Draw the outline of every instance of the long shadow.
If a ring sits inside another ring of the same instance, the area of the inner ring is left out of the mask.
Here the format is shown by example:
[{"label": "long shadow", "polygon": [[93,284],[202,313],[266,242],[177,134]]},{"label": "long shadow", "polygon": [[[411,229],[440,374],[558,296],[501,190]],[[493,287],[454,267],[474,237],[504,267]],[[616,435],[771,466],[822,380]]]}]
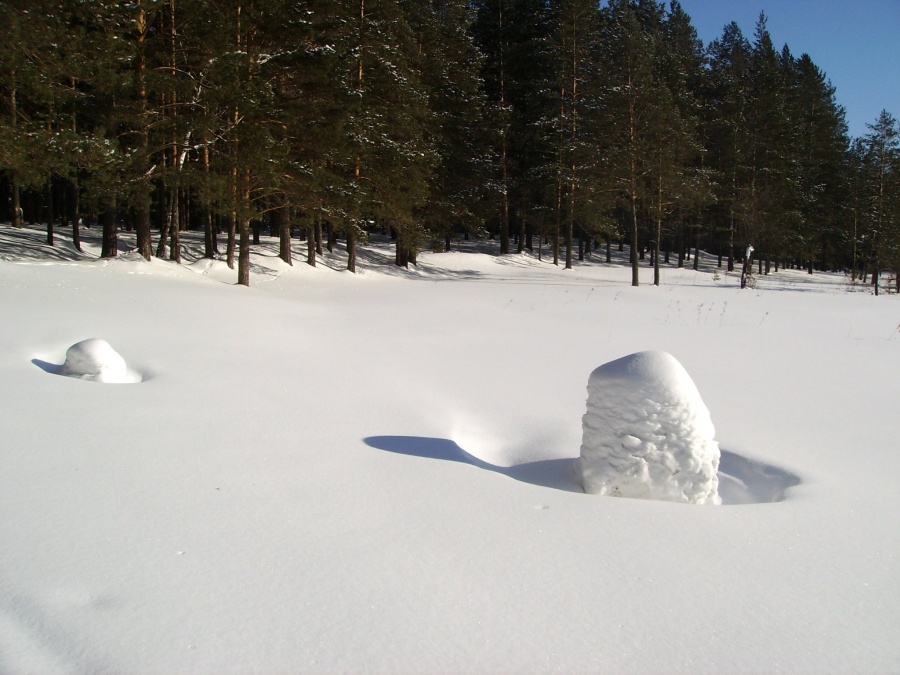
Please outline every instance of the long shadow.
[{"label": "long shadow", "polygon": [[502,467],[488,463],[468,453],[453,441],[448,439],[411,436],[374,436],[363,439],[366,444],[377,449],[404,455],[469,464],[478,468],[504,475],[522,482],[558,490],[580,493],[584,491],[576,478],[574,470],[575,464],[572,458],[545,460],[526,463],[510,467]]},{"label": "long shadow", "polygon": [[[410,436],[372,436],[362,439],[370,447],[398,454],[468,464],[478,468],[500,474],[522,482],[563,491],[584,493],[576,472],[577,458],[570,458],[535,461],[509,467],[501,467],[484,461],[467,452],[451,439]],[[753,460],[722,449],[719,470],[719,492],[723,506],[778,502],[784,499],[786,490],[801,483],[800,478],[794,474],[778,467]]]},{"label": "long shadow", "polygon": [[[65,364],[55,364],[39,359],[35,358],[31,360],[32,364],[49,374],[71,377],[65,370]],[[138,383],[146,381],[152,378],[152,374],[142,370],[136,370],[130,367],[127,367],[126,379],[120,383],[127,384]],[[77,376],[73,376],[77,379],[84,379]]]},{"label": "long shadow", "polygon": [[54,364],[35,358],[31,362],[45,372],[52,374],[60,375],[63,374],[63,366],[61,365]]}]

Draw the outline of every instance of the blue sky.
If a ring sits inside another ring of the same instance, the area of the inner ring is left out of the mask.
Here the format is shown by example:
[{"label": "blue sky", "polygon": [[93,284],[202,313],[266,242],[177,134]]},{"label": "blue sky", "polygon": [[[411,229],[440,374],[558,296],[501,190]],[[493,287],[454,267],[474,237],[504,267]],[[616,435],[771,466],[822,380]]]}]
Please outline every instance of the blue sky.
[{"label": "blue sky", "polygon": [[900,0],[679,0],[705,45],[720,36],[725,25],[732,21],[737,22],[745,36],[752,41],[755,27],[760,11],[765,11],[769,33],[778,51],[786,43],[796,58],[806,52],[835,86],[837,102],[845,108],[851,136],[861,136],[867,132],[866,125],[875,121],[882,109],[886,109],[896,118],[900,118]]}]

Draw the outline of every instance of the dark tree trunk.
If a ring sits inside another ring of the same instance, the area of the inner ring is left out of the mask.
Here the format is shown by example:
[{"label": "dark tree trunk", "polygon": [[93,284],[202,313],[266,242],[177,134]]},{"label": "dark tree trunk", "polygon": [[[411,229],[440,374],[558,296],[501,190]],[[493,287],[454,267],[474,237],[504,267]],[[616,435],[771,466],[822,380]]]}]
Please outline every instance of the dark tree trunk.
[{"label": "dark tree trunk", "polygon": [[13,170],[10,182],[11,183],[12,203],[12,220],[14,228],[23,228],[23,210],[21,204],[21,194],[18,173]]},{"label": "dark tree trunk", "polygon": [[518,232],[517,243],[517,253],[522,254],[525,249],[526,226],[525,217],[525,207],[521,206],[519,212]]},{"label": "dark tree trunk", "polygon": [[204,257],[210,259],[214,258],[218,253],[218,245],[213,213],[211,209],[205,204],[203,208],[204,232]]},{"label": "dark tree trunk", "polygon": [[175,189],[172,194],[171,203],[172,212],[169,230],[171,239],[170,252],[170,260],[180,264],[182,262],[181,258],[180,239],[180,220],[179,197],[179,190]]},{"label": "dark tree trunk", "polygon": [[240,233],[238,257],[238,284],[249,287],[250,283],[249,271],[250,261],[250,224],[249,219],[242,218],[240,224]]},{"label": "dark tree trunk", "polygon": [[149,261],[152,255],[152,245],[150,221],[150,210],[149,195],[142,197],[138,205],[136,227],[136,247],[139,254]]},{"label": "dark tree trunk", "polygon": [[53,201],[52,176],[47,179],[45,188],[46,192],[46,216],[47,238],[47,244],[54,247],[54,224],[55,218]]},{"label": "dark tree trunk", "polygon": [[232,211],[229,217],[227,242],[226,249],[226,261],[229,269],[234,269],[235,265],[236,232],[237,226],[237,221],[236,212]]},{"label": "dark tree trunk", "polygon": [[[632,286],[636,287],[639,286],[638,239],[638,219],[636,201],[636,197],[632,196],[631,200],[632,212],[632,221],[631,242],[630,259],[632,271]],[[641,250],[641,255],[644,253]]]},{"label": "dark tree trunk", "polygon": [[291,233],[292,228],[289,207],[284,206],[272,212],[273,223],[277,226],[279,241],[279,257],[286,263],[292,266]]},{"label": "dark tree trunk", "polygon": [[102,235],[101,258],[117,257],[117,238],[116,205],[114,197],[107,205],[102,217],[102,224],[103,230]]},{"label": "dark tree trunk", "polygon": [[316,260],[317,238],[316,234],[317,226],[311,223],[307,227],[307,264],[313,267],[316,267]]},{"label": "dark tree trunk", "polygon": [[171,220],[172,214],[170,196],[168,198],[163,188],[160,201],[161,209],[165,213],[163,223],[160,229],[159,241],[157,245],[156,257],[161,259],[166,257],[167,245],[171,228]]},{"label": "dark tree trunk", "polygon": [[348,229],[346,245],[348,257],[347,270],[353,273],[356,273],[357,248],[357,234],[355,225],[351,225]]},{"label": "dark tree trunk", "polygon": [[570,186],[570,190],[567,201],[567,212],[565,235],[565,244],[566,250],[565,269],[572,269],[573,257],[574,221],[574,186]]},{"label": "dark tree trunk", "polygon": [[742,289],[746,287],[748,277],[752,271],[752,249],[748,249],[742,266],[740,286]]},{"label": "dark tree trunk", "polygon": [[82,248],[80,234],[81,221],[80,214],[80,201],[79,188],[76,180],[72,187],[71,213],[73,234],[73,245],[77,251],[82,252]]}]

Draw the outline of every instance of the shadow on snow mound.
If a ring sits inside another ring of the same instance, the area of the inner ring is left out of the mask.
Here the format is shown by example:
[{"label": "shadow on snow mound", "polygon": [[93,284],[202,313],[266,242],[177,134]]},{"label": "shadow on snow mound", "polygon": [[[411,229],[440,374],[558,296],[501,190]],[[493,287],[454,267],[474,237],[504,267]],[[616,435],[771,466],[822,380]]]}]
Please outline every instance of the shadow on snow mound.
[{"label": "shadow on snow mound", "polygon": [[[484,461],[467,452],[455,442],[448,439],[413,436],[373,436],[362,439],[368,446],[397,454],[462,463],[509,477],[522,482],[554,489],[579,493],[584,492],[575,471],[577,458],[553,459],[525,463],[508,467],[497,466]],[[723,505],[735,505],[778,502],[784,499],[786,490],[801,483],[799,477],[781,468],[752,460],[736,453],[722,450],[719,468],[719,493]]]}]

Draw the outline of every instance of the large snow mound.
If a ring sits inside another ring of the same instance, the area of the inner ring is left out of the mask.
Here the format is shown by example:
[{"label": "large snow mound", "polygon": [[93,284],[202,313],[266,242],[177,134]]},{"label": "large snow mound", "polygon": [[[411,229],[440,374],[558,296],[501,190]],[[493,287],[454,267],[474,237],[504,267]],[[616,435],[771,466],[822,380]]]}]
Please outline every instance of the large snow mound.
[{"label": "large snow mound", "polygon": [[105,383],[129,383],[135,381],[134,375],[130,372],[124,359],[106,340],[98,338],[92,338],[74,344],[67,350],[65,362],[62,367],[62,374],[73,377]]},{"label": "large snow mound", "polygon": [[703,402],[697,388],[685,369],[672,355],[658,350],[634,353],[594,369],[589,379],[587,409],[583,419],[583,436],[579,464],[583,488],[588,493],[700,504],[719,503],[717,474],[720,453],[709,411]]}]

